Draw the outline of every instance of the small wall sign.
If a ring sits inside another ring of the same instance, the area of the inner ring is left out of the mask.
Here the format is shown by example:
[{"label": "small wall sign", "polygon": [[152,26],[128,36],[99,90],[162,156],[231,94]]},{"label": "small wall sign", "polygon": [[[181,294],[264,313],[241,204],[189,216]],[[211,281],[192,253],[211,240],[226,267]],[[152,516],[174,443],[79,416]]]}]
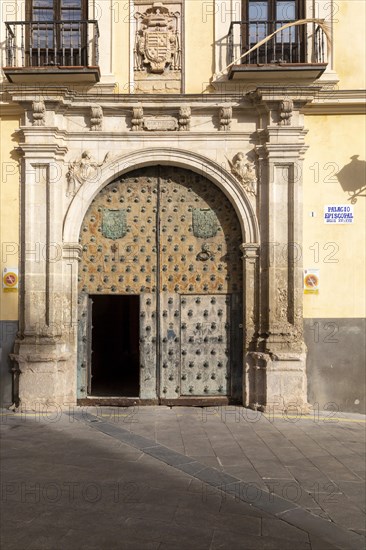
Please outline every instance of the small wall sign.
[{"label": "small wall sign", "polygon": [[324,205],[324,223],[329,224],[348,224],[353,223],[354,219],[354,205]]},{"label": "small wall sign", "polygon": [[3,291],[6,292],[16,291],[18,288],[18,268],[4,268],[3,271],[3,278],[2,276],[3,284]]},{"label": "small wall sign", "polygon": [[307,294],[318,294],[319,292],[319,269],[305,269],[304,272],[304,293]]}]

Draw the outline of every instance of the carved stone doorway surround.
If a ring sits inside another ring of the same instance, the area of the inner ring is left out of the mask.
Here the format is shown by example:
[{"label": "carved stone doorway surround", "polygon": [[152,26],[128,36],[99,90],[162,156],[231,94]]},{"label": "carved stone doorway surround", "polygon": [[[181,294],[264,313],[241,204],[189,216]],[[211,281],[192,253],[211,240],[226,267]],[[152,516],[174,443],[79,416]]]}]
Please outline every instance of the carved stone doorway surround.
[{"label": "carved stone doorway surround", "polygon": [[[305,362],[306,354],[302,333],[302,263],[296,252],[302,241],[302,178],[301,171],[305,134],[299,109],[308,100],[301,97],[295,106],[291,124],[281,116],[281,98],[257,92],[251,95],[253,110],[261,121],[255,136],[259,167],[258,194],[254,202],[234,175],[210,158],[187,150],[157,145],[149,149],[142,149],[106,160],[99,168],[100,177],[83,182],[65,211],[65,179],[52,172],[63,162],[67,147],[49,139],[40,146],[37,126],[23,128],[22,159],[22,237],[20,332],[14,351],[17,391],[23,408],[33,408],[40,404],[66,407],[76,404],[78,263],[80,258],[79,234],[82,222],[90,204],[99,191],[118,176],[135,169],[158,164],[182,167],[204,175],[226,195],[236,211],[244,238],[242,246],[244,284],[244,341],[242,361],[244,373],[242,404],[262,410],[270,408],[288,409],[292,407],[305,408],[307,403]],[[37,243],[45,243],[39,254],[26,254]],[[56,254],[62,256],[55,261]]]}]

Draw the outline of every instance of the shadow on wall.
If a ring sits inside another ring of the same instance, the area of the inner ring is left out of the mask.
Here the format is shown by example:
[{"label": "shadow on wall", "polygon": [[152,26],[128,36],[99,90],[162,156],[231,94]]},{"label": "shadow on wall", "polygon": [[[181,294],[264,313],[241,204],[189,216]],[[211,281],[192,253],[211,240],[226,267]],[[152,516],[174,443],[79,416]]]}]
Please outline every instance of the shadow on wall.
[{"label": "shadow on wall", "polygon": [[336,175],[337,178],[341,185],[342,189],[350,195],[349,199],[353,205],[356,203],[358,197],[366,197],[366,183],[365,179],[366,173],[366,161],[358,160],[359,155],[353,155],[351,158],[351,162],[343,167]]}]

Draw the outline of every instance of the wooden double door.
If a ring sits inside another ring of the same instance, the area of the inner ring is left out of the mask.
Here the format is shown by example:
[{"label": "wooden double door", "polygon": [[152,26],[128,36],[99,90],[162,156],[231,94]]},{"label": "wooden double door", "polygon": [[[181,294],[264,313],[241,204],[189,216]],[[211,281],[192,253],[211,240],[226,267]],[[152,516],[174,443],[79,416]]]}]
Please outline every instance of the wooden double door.
[{"label": "wooden double door", "polygon": [[233,206],[222,192],[205,177],[184,169],[167,166],[150,166],[130,173],[107,185],[93,200],[84,219],[80,235],[82,254],[79,276],[78,397],[130,397],[165,400],[218,397],[223,396],[240,399],[242,383],[242,320],[243,314],[242,289],[241,228]]}]

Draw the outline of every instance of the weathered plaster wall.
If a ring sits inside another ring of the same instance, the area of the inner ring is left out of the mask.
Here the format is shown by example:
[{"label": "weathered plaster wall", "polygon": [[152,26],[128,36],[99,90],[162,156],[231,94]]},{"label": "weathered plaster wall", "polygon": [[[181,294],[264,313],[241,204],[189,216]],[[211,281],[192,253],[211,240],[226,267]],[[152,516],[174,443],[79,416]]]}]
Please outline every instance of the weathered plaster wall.
[{"label": "weathered plaster wall", "polygon": [[[19,175],[18,162],[14,156],[14,148],[17,144],[14,133],[19,124],[17,117],[11,116],[3,116],[0,122],[0,167],[1,171],[0,188],[0,201],[1,207],[0,230],[1,250],[0,267],[2,275],[4,267],[18,267],[19,234]],[[4,292],[1,287],[0,314],[0,320],[18,320],[18,292]]]},{"label": "weathered plaster wall", "polygon": [[364,69],[366,62],[365,28],[366,12],[366,3],[362,0],[337,0],[331,8],[330,2],[327,2],[329,11],[333,10],[333,32],[334,68],[340,78],[339,89],[356,89],[365,87],[365,73]]},{"label": "weathered plaster wall", "polygon": [[[366,378],[365,367],[365,249],[365,226],[366,196],[359,196],[354,206],[354,223],[350,225],[326,225],[323,220],[323,207],[328,204],[351,204],[350,199],[353,192],[365,185],[365,121],[363,116],[357,115],[306,116],[306,127],[310,130],[306,140],[309,145],[304,164],[304,241],[303,245],[304,267],[320,268],[320,290],[318,295],[304,295],[304,323],[305,341],[308,348],[307,369],[309,403],[319,403],[319,408],[365,413]],[[342,171],[343,188],[337,176]],[[313,211],[316,217],[310,216]]]},{"label": "weathered plaster wall", "polygon": [[[1,210],[0,223],[0,243],[1,247],[0,266],[1,277],[5,267],[11,268],[18,267],[19,229],[19,177],[18,162],[12,155],[16,141],[14,131],[18,125],[18,118],[13,116],[3,116],[0,122],[0,168],[1,172],[0,185],[0,206]],[[10,370],[12,366],[8,354],[12,352],[18,327],[18,291],[10,292],[4,292],[1,283],[0,294],[0,376],[1,380],[0,389],[0,406],[9,406],[12,402],[12,376]]]},{"label": "weathered plaster wall", "polygon": [[[129,49],[130,37],[130,20],[131,20],[129,0],[122,0],[113,4],[111,11],[112,15],[111,22],[111,30],[106,37],[101,34],[101,48],[107,39],[112,42],[111,61],[112,72],[116,83],[116,93],[129,93],[130,69]],[[103,11],[106,9],[103,1],[102,6]]]},{"label": "weathered plaster wall", "polygon": [[[186,93],[201,93],[209,84],[209,80],[212,75],[213,69],[213,62],[212,57],[214,37],[214,7],[208,6],[208,2],[203,0],[186,0],[185,5],[185,71]],[[229,20],[227,25],[229,28]]]},{"label": "weathered plaster wall", "polygon": [[12,404],[13,400],[12,393],[12,374],[11,369],[13,368],[13,364],[10,358],[10,354],[13,352],[15,339],[18,329],[18,321],[12,321],[8,320],[6,321],[0,320],[0,381],[1,379],[0,388],[0,407],[6,407]]},{"label": "weathered plaster wall", "polygon": [[365,355],[365,319],[327,318],[314,318],[304,320],[304,330],[305,340],[308,350],[307,361],[308,401],[314,405],[316,403],[320,410],[346,411],[366,414],[366,404],[365,400],[366,390]]},{"label": "weathered plaster wall", "polygon": [[[364,178],[366,165],[365,152],[365,120],[363,116],[354,115],[307,116],[305,124],[309,131],[306,141],[309,146],[304,163],[304,232],[303,255],[304,267],[320,269],[320,291],[318,295],[304,295],[304,318],[356,318],[365,316],[365,260],[364,262],[366,197],[359,196],[354,206],[354,223],[349,225],[330,225],[324,223],[323,216],[324,205],[339,204],[351,204],[350,200],[351,194],[343,189],[337,176],[342,170],[341,180],[348,189],[358,189],[365,185],[362,175],[362,167]],[[359,155],[358,159],[351,159],[354,155]],[[312,211],[316,217],[310,216]]]}]

